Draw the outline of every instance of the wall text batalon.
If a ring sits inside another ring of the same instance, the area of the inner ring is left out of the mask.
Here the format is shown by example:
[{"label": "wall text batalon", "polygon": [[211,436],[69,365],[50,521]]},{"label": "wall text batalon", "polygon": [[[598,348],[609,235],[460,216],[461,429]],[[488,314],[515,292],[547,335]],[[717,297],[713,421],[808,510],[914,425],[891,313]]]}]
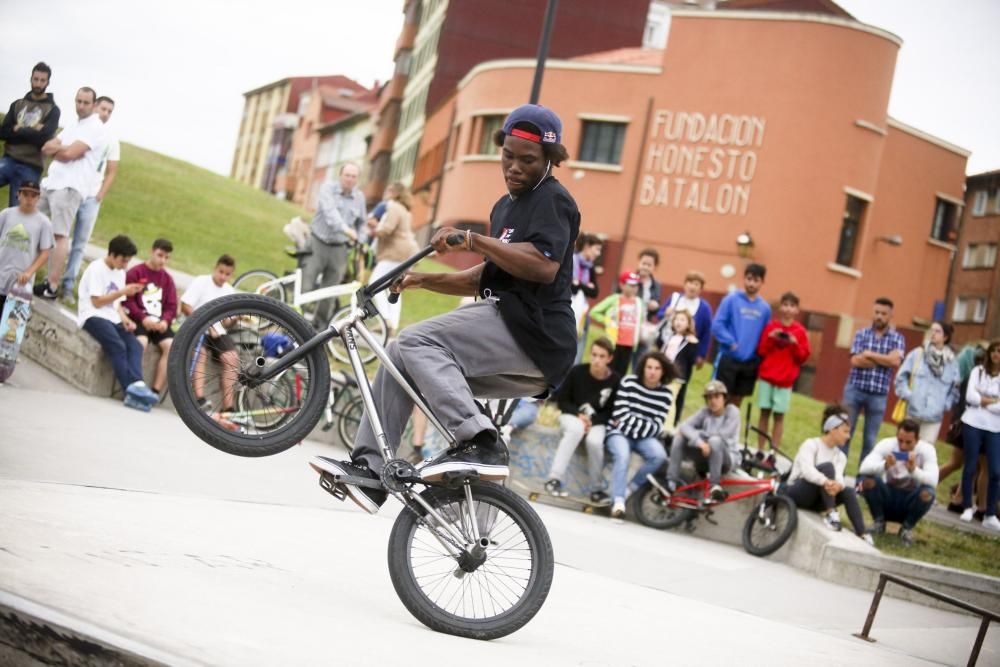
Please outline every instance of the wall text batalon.
[{"label": "wall text batalon", "polygon": [[660,206],[693,210],[705,214],[746,215],[751,192],[751,182],[757,169],[758,157],[757,150],[762,146],[766,124],[765,118],[757,116],[676,111],[657,109],[654,115],[643,162],[643,174],[638,203],[643,206]]}]

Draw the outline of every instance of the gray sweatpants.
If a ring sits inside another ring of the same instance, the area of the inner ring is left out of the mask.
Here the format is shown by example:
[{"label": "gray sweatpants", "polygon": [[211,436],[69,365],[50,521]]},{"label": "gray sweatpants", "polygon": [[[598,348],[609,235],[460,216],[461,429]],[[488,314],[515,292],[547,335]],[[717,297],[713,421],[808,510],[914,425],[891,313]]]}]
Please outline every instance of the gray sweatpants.
[{"label": "gray sweatpants", "polygon": [[[670,451],[667,478],[680,481],[680,469],[686,454],[696,465],[706,460],[696,442],[688,442],[684,436],[679,433],[675,437]],[[721,475],[731,467],[732,463],[725,441],[720,436],[710,436],[706,439],[710,447],[710,454],[708,458],[709,480],[711,484],[718,484],[721,480]]]},{"label": "gray sweatpants", "polygon": [[[321,242],[315,236],[310,236],[310,246],[311,254],[306,257],[303,269],[303,278],[302,293],[314,290],[317,277],[322,274],[320,287],[328,287],[340,284],[343,280],[347,266],[348,247],[344,245],[331,245]],[[333,314],[334,299],[323,299],[318,302],[314,321],[314,325],[318,330],[325,329]]]},{"label": "gray sweatpants", "polygon": [[[496,431],[495,426],[477,407],[473,398],[517,398],[541,394],[548,387],[542,373],[514,340],[494,301],[485,300],[463,306],[451,312],[405,328],[387,347],[389,357],[402,374],[415,386],[435,415],[460,443],[485,430]],[[374,402],[391,449],[395,453],[413,409],[413,400],[383,368],[377,371],[372,387]],[[361,422],[352,454],[353,461],[363,462],[374,471],[380,471],[384,463],[367,414]]]}]

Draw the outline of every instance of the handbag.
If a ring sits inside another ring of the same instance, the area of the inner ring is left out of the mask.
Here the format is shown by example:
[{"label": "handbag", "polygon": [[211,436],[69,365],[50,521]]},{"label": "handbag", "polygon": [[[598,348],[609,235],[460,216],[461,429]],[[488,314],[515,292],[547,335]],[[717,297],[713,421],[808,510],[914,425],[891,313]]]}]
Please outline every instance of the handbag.
[{"label": "handbag", "polygon": [[[904,399],[898,399],[895,405],[891,417],[893,422],[898,424],[906,418],[908,405],[908,401]],[[915,376],[919,367],[921,356],[922,358],[922,348],[919,349],[911,371],[908,385],[911,392],[913,387]]]}]

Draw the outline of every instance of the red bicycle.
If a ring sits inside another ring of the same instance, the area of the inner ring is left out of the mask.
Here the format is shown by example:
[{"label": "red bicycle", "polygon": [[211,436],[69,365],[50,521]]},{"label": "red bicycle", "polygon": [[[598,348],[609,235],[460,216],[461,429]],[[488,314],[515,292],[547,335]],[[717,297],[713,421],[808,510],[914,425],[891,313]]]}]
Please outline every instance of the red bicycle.
[{"label": "red bicycle", "polygon": [[[775,552],[791,537],[797,526],[797,508],[792,500],[779,492],[780,484],[786,480],[789,473],[779,473],[775,466],[758,461],[744,444],[741,468],[748,476],[722,479],[721,484],[727,492],[726,499],[714,502],[709,495],[710,486],[708,480],[703,478],[704,471],[695,471],[688,476],[695,477],[701,472],[702,478],[679,487],[672,495],[668,490],[664,470],[647,477],[647,481],[634,495],[634,507],[636,516],[643,525],[659,529],[674,528],[684,524],[689,532],[694,530],[694,520],[701,515],[714,524],[711,515],[718,506],[758,495],[764,496],[747,518],[742,533],[742,543],[745,550],[755,556],[766,556]],[[763,436],[770,442],[770,437],[749,424],[743,442],[751,430]]]}]

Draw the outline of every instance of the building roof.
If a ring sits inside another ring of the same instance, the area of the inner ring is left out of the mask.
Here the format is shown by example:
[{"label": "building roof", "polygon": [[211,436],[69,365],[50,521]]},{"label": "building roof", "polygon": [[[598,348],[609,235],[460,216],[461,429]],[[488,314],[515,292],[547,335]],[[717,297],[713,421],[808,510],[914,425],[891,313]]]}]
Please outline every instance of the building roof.
[{"label": "building roof", "polygon": [[620,64],[625,64],[659,66],[662,62],[664,50],[656,48],[631,47],[586,54],[572,58],[571,60],[583,62]]},{"label": "building roof", "polygon": [[319,93],[322,97],[323,106],[327,108],[336,109],[354,113],[371,109],[376,104],[376,91],[370,90],[365,90],[356,94],[349,94],[353,89],[324,85],[319,87]]},{"label": "building roof", "polygon": [[992,190],[1000,187],[1000,169],[967,176],[966,181],[967,185],[986,185],[988,189]]}]

